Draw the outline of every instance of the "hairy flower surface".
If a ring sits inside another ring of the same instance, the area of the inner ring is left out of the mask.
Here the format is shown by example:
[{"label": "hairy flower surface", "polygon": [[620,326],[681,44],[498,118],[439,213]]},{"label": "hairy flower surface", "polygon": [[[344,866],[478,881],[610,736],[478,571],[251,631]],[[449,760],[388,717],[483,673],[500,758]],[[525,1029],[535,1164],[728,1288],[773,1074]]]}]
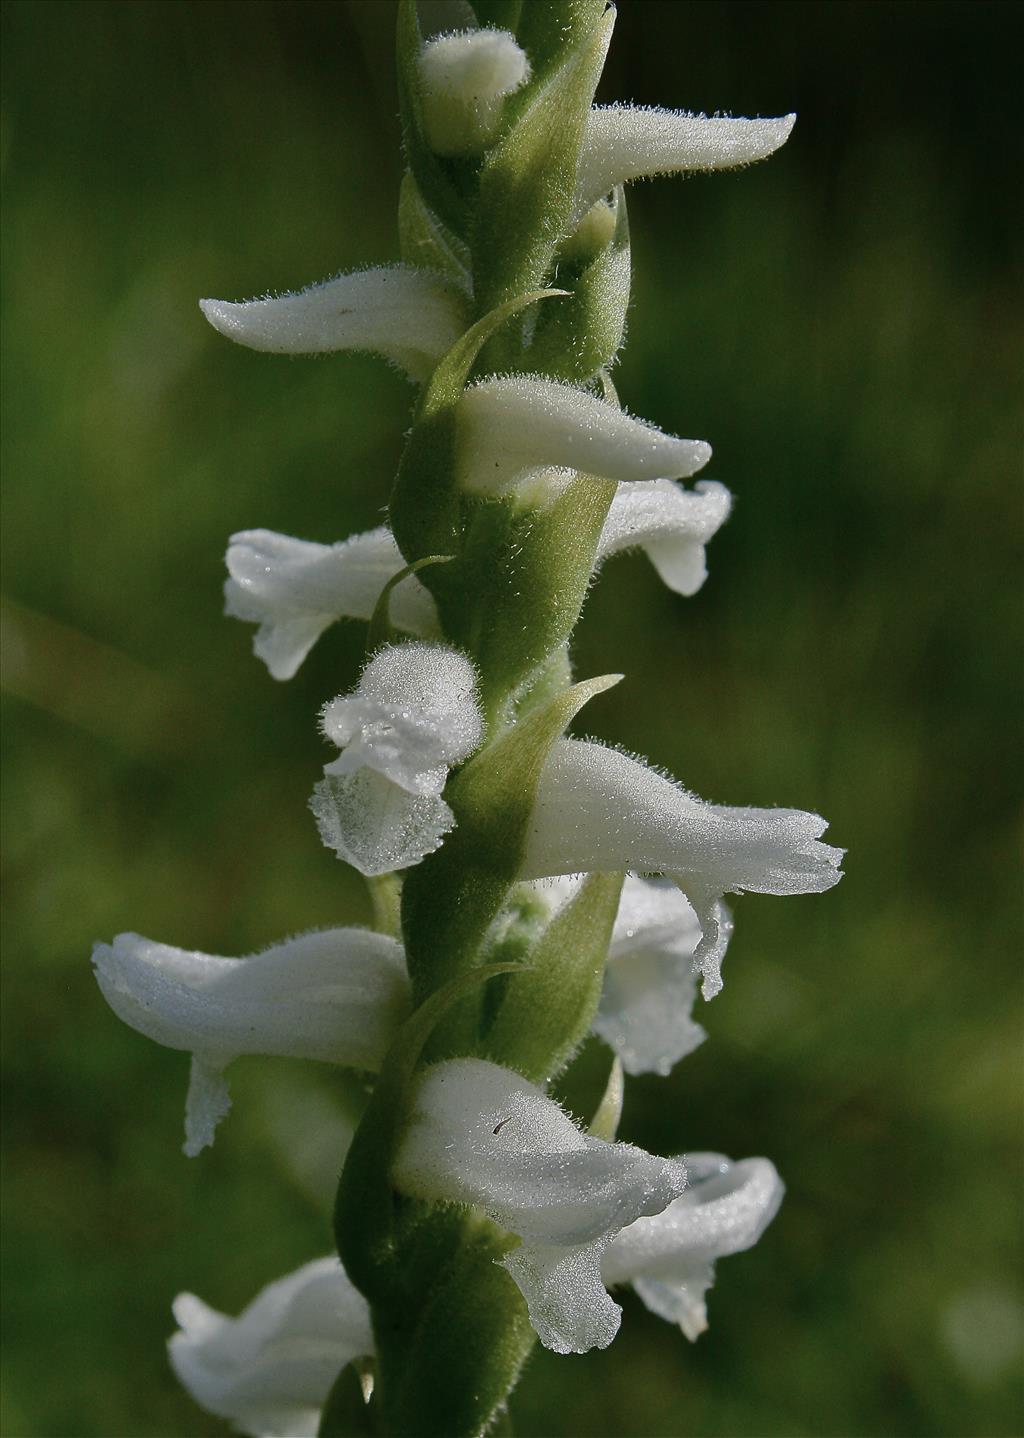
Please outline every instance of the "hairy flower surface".
[{"label": "hairy flower surface", "polygon": [[470,156],[480,154],[497,135],[506,98],[522,87],[530,75],[529,60],[510,32],[486,28],[433,37],[424,44],[419,57],[418,73],[426,137],[433,151],[444,156]]},{"label": "hairy flower surface", "polygon": [[212,1143],[215,1127],[231,1106],[222,1070],[243,1053],[309,1058],[367,1070],[376,1069],[397,1028],[409,1010],[409,987],[401,945],[388,936],[357,927],[307,933],[248,958],[228,958],[175,948],[129,933],[118,935],[112,945],[97,943],[92,953],[96,977],[106,1000],[122,1020],[158,1043],[193,1054],[186,1108],[186,1151],[191,1157]]},{"label": "hairy flower surface", "polygon": [[349,1280],[336,1256],[316,1260],[264,1288],[236,1319],[220,1313],[189,1292],[179,1294],[172,1310],[180,1329],[168,1341],[169,1359],[180,1381],[202,1407],[256,1438],[317,1438],[321,1410],[341,1366],[374,1353],[368,1304]]},{"label": "hairy flower surface", "polygon": [[618,485],[600,538],[597,557],[599,563],[614,554],[641,547],[667,587],[676,593],[687,597],[697,593],[707,577],[705,547],[728,518],[731,508],[731,496],[725,486],[713,481],[699,481],[692,492],[666,478]]},{"label": "hairy flower surface", "polygon": [[395,1183],[401,1190],[426,1199],[475,1205],[522,1242],[501,1260],[526,1298],[532,1324],[544,1345],[564,1354],[609,1345],[618,1329],[622,1310],[607,1296],[600,1274],[601,1257],[612,1236],[641,1215],[659,1213],[686,1188],[686,1170],[682,1162],[658,1158],[626,1143],[613,1144],[585,1135],[543,1091],[507,1069],[481,1060],[467,1059],[445,1062],[428,1071],[418,1090],[410,1122],[392,1171]]}]

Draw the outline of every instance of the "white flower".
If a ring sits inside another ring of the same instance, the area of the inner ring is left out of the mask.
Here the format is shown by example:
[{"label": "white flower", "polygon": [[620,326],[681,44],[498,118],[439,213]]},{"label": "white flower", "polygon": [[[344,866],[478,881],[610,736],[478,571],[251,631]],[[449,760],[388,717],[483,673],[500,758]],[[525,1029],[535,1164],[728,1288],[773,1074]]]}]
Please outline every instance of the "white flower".
[{"label": "white flower", "polygon": [[635,758],[593,742],[564,739],[556,742],[544,767],[529,828],[520,876],[527,879],[570,873],[633,870],[668,874],[683,890],[696,912],[703,933],[692,960],[704,975],[703,994],[708,999],[722,989],[719,965],[723,948],[723,915],[718,902],[726,893],[754,892],[779,895],[824,892],[841,878],[838,866],[844,851],[819,842],[828,822],[817,815],[796,810],[729,807],[707,804]]},{"label": "white flower", "polygon": [[455,820],[442,795],[449,768],[467,758],[480,743],[484,727],[477,702],[475,669],[464,655],[442,644],[413,643],[385,647],[368,662],[355,693],[332,700],[322,711],[323,733],[343,750],[338,759],[325,766],[326,778],[317,785],[311,803],[324,843],[367,876],[410,866],[438,847]]},{"label": "white flower", "polygon": [[699,481],[693,493],[665,478],[618,485],[599,542],[597,560],[599,564],[612,555],[641,546],[666,585],[676,593],[687,597],[698,592],[707,576],[705,546],[729,516],[732,501],[728,490],[716,481]]},{"label": "white flower", "polygon": [[463,487],[473,493],[500,495],[540,470],[566,468],[621,481],[690,477],[707,463],[712,451],[706,442],[675,438],[580,389],[533,375],[486,379],[464,390],[457,407],[456,467]]},{"label": "white flower", "polygon": [[429,1200],[477,1205],[497,1224],[523,1241],[501,1260],[524,1295],[533,1325],[544,1345],[564,1354],[608,1346],[617,1331],[622,1311],[607,1295],[600,1273],[601,1257],[613,1235],[640,1216],[658,1213],[686,1189],[685,1166],[679,1161],[655,1157],[629,1144],[607,1142],[582,1133],[545,1092],[507,1069],[479,1059],[456,1059],[428,1070],[417,1091],[412,1117],[393,1166],[392,1180],[404,1192]]},{"label": "white flower", "polygon": [[199,1405],[256,1438],[316,1438],[322,1407],[342,1367],[354,1360],[371,1356],[374,1350],[368,1305],[346,1275],[337,1257],[316,1260],[264,1288],[236,1319],[220,1313],[189,1292],[180,1294],[174,1301],[173,1312],[180,1329],[168,1341],[169,1360],[179,1380]]},{"label": "white flower", "polygon": [[[226,558],[229,577],[225,582],[225,610],[230,616],[260,625],[252,646],[275,680],[291,679],[324,629],[342,617],[369,620],[384,586],[406,566],[390,529],[382,526],[332,545],[313,543],[266,530],[243,531],[232,535]],[[396,585],[390,597],[390,620],[398,628],[419,636],[437,632],[437,611],[429,593],[413,574]]]},{"label": "white flower", "polygon": [[624,105],[592,108],[587,125],[578,169],[574,215],[579,220],[593,203],[621,183],[645,177],[697,170],[714,170],[747,164],[769,156],[788,139],[796,119],[795,115],[766,119],[713,117]]},{"label": "white flower", "polygon": [[677,1325],[692,1342],[707,1328],[705,1293],[713,1284],[715,1259],[751,1248],[777,1213],[785,1189],[771,1161],[760,1157],[733,1162],[721,1155],[703,1153],[684,1156],[691,1187],[659,1215],[639,1219],[615,1238],[605,1252],[602,1264],[602,1278],[609,1287],[630,1282],[649,1310]]},{"label": "white flower", "polygon": [[424,269],[398,265],[358,271],[316,284],[298,292],[235,303],[214,299],[201,299],[200,308],[211,325],[228,338],[255,350],[286,354],[316,354],[345,350],[369,351],[389,358],[416,380],[424,380],[466,327],[466,298],[442,277]]},{"label": "white flower", "polygon": [[505,99],[529,80],[530,68],[527,57],[510,32],[486,28],[433,37],[424,44],[419,57],[419,82],[423,124],[429,146],[443,156],[471,156],[480,154],[498,136]]},{"label": "white flower", "polygon": [[235,1058],[247,1053],[308,1058],[374,1071],[409,1009],[409,987],[402,948],[394,938],[363,929],[345,928],[307,933],[248,958],[228,958],[178,949],[129,933],[118,935],[112,945],[96,943],[92,957],[97,980],[108,1003],[124,1022],[158,1043],[193,1054],[186,1109],[186,1153],[192,1156],[211,1143],[216,1125],[231,1106],[222,1070]]}]

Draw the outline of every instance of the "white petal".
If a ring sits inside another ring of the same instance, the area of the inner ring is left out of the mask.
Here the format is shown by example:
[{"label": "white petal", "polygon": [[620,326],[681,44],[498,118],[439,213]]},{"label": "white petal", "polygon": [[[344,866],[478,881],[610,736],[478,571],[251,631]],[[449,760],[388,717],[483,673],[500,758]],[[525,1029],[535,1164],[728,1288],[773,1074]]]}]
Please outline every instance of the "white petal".
[{"label": "white petal", "polygon": [[367,877],[410,867],[439,847],[445,835],[454,825],[454,815],[445,801],[436,795],[414,795],[372,769],[364,767],[352,773],[329,776],[315,785],[310,802],[323,843]]},{"label": "white petal", "polygon": [[638,481],[662,477],[682,478],[691,476],[706,464],[712,452],[708,443],[673,437],[578,388],[533,376],[487,379],[465,390],[459,402],[456,463],[461,482],[469,492],[499,495],[540,469],[566,468],[621,481]]},{"label": "white petal", "polygon": [[419,76],[423,123],[428,144],[436,153],[447,156],[468,156],[480,154],[497,136],[505,98],[520,88],[529,79],[530,67],[527,57],[510,32],[485,28],[431,38],[422,48],[419,59]]},{"label": "white petal", "polygon": [[606,1249],[602,1264],[603,1279],[610,1286],[630,1281],[649,1309],[677,1324],[692,1341],[707,1326],[704,1295],[714,1280],[714,1260],[747,1249],[755,1243],[776,1214],[785,1189],[771,1161],[759,1157],[734,1163],[720,1154],[688,1154],[685,1158],[692,1186],[662,1213],[641,1219],[620,1233]]},{"label": "white petal", "polygon": [[212,299],[199,301],[205,317],[221,334],[253,349],[277,353],[314,354],[344,350],[372,351],[394,360],[415,379],[424,379],[465,329],[465,298],[442,278],[428,271],[407,266],[363,270],[335,278],[294,293],[236,303]]},{"label": "white petal", "polygon": [[766,119],[710,117],[660,109],[617,106],[593,108],[588,121],[578,171],[574,214],[581,217],[595,201],[621,183],[640,178],[679,172],[722,169],[746,164],[765,158],[786,142],[795,122],[795,115]]},{"label": "white petal", "polygon": [[[232,536],[226,558],[230,578],[225,582],[225,613],[260,625],[253,648],[275,679],[291,679],[321,633],[341,617],[370,620],[384,585],[406,566],[390,529],[382,526],[331,546],[305,541],[266,530],[243,531]],[[395,626],[417,635],[436,633],[438,623],[433,598],[415,576],[409,576],[395,587],[390,597],[390,618]]]},{"label": "white petal", "polygon": [[231,1105],[220,1071],[240,1054],[263,1054],[316,1059],[374,1071],[409,1008],[409,988],[401,946],[390,937],[362,929],[346,928],[308,933],[248,958],[234,959],[178,949],[129,933],[116,936],[112,946],[97,943],[92,954],[96,977],[107,1001],[122,1020],[158,1043],[194,1054],[187,1107],[186,1152],[193,1154],[212,1141],[214,1127]]},{"label": "white petal", "polygon": [[571,1247],[560,1247],[524,1244],[512,1250],[502,1261],[526,1300],[531,1324],[544,1346],[560,1354],[583,1353],[595,1348],[606,1349],[617,1334],[621,1319],[621,1309],[608,1294],[601,1277],[602,1241]]},{"label": "white petal", "polygon": [[697,592],[707,576],[705,546],[729,516],[732,498],[725,486],[713,481],[700,481],[691,493],[666,478],[618,486],[601,536],[597,556],[599,563],[614,554],[641,546],[667,586],[674,592],[688,597]]},{"label": "white petal", "polygon": [[704,933],[693,960],[705,973],[705,997],[722,987],[716,968],[729,936],[715,903],[723,894],[747,891],[782,895],[825,891],[839,881],[842,850],[821,843],[818,837],[828,825],[820,816],[796,810],[737,808],[707,804],[635,758],[592,742],[562,740],[556,743],[544,768],[527,838],[520,877],[533,878],[556,874],[632,869],[670,874],[694,905]]},{"label": "white petal", "polygon": [[477,674],[467,657],[442,644],[407,643],[385,647],[372,658],[363,671],[356,692],[333,700],[322,710],[323,733],[345,751],[340,760],[326,767],[327,774],[348,774],[366,765],[412,794],[438,795],[444,787],[447,769],[467,757],[481,742],[483,726],[476,693]]},{"label": "white petal", "polygon": [[177,1377],[204,1409],[235,1424],[244,1432],[272,1438],[315,1438],[322,1406],[340,1369],[350,1361],[373,1354],[369,1307],[347,1277],[336,1257],[314,1261],[265,1288],[236,1320],[218,1312],[190,1293],[180,1294],[172,1307],[179,1329],[168,1342],[169,1357]]}]

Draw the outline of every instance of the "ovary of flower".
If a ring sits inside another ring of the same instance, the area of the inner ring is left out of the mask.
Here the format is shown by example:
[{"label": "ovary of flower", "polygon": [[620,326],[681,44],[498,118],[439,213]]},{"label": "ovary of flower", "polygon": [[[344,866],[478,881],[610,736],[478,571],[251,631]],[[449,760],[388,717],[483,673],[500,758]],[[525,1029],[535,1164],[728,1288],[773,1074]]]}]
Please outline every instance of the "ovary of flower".
[{"label": "ovary of flower", "polygon": [[456,1059],[428,1070],[416,1093],[411,1117],[393,1166],[392,1179],[400,1191],[429,1200],[479,1206],[496,1224],[522,1240],[501,1260],[524,1295],[532,1324],[544,1345],[562,1354],[607,1346],[616,1334],[622,1312],[607,1294],[600,1272],[601,1257],[613,1235],[640,1216],[659,1213],[686,1188],[685,1166],[679,1161],[659,1158],[629,1144],[609,1143],[582,1133],[545,1092],[509,1070],[479,1059]]},{"label": "ovary of flower", "polygon": [[697,593],[707,577],[705,546],[729,516],[732,501],[728,489],[716,481],[699,481],[692,492],[666,478],[618,485],[598,544],[597,563],[613,555],[634,548],[642,548],[665,584],[674,592],[687,597]]},{"label": "ovary of flower", "polygon": [[402,947],[391,937],[363,929],[346,928],[309,932],[247,958],[228,958],[179,949],[130,933],[118,935],[111,945],[96,943],[92,957],[97,980],[111,1008],[127,1024],[158,1043],[193,1054],[186,1109],[184,1152],[192,1157],[213,1141],[215,1127],[231,1106],[222,1070],[243,1053],[309,1058],[374,1072],[410,1007],[409,986]]},{"label": "ovary of flower", "polygon": [[179,1330],[168,1341],[168,1354],[176,1376],[200,1406],[256,1438],[316,1438],[322,1408],[341,1367],[374,1353],[369,1307],[334,1256],[311,1262],[263,1289],[236,1319],[218,1312],[191,1293],[180,1293],[172,1307]]},{"label": "ovary of flower", "polygon": [[323,733],[343,750],[337,759],[325,766],[325,779],[317,785],[311,802],[324,843],[367,876],[409,867],[437,848],[455,820],[441,794],[450,768],[468,757],[482,740],[483,724],[477,700],[475,670],[466,656],[444,645],[414,642],[386,647],[369,660],[355,693],[332,700],[322,711]]},{"label": "ovary of flower", "polygon": [[724,946],[723,914],[718,901],[727,893],[753,892],[779,895],[824,892],[841,878],[838,866],[844,851],[819,842],[828,822],[819,816],[796,810],[728,807],[705,803],[636,758],[593,742],[564,739],[555,744],[543,769],[527,837],[520,877],[526,879],[569,873],[632,870],[669,875],[688,896],[703,933],[693,955],[694,967],[703,973],[705,999],[721,991],[720,961]]},{"label": "ovary of flower", "polygon": [[483,380],[465,390],[457,406],[456,468],[463,487],[471,493],[501,495],[539,470],[565,468],[620,481],[691,477],[708,462],[712,450],[706,442],[673,437],[580,389],[540,377],[526,375]]},{"label": "ovary of flower", "polygon": [[705,1293],[713,1285],[715,1259],[751,1248],[777,1213],[785,1189],[771,1161],[761,1157],[734,1162],[717,1153],[686,1154],[684,1158],[691,1186],[659,1215],[642,1218],[621,1232],[606,1249],[602,1262],[602,1278],[609,1287],[630,1283],[647,1307],[659,1316],[678,1325],[687,1338],[693,1341],[707,1328]]},{"label": "ovary of flower", "polygon": [[419,55],[418,74],[423,126],[430,149],[446,157],[479,155],[495,139],[500,126],[505,99],[530,79],[529,60],[510,32],[485,28],[434,37],[425,43]]},{"label": "ovary of flower", "polygon": [[344,350],[373,352],[395,362],[414,380],[424,380],[463,331],[466,324],[466,298],[452,284],[428,270],[398,265],[345,274],[293,293],[236,303],[213,299],[200,300],[200,308],[211,325],[228,338],[255,350],[284,354],[318,354]]},{"label": "ovary of flower", "polygon": [[[322,632],[341,617],[369,620],[384,586],[406,566],[390,529],[383,526],[329,546],[259,529],[233,534],[225,557],[229,575],[224,586],[226,614],[259,625],[252,647],[276,680],[291,679]],[[413,574],[399,582],[391,592],[389,618],[395,627],[420,637],[438,631],[437,611],[430,594]]]},{"label": "ovary of flower", "polygon": [[636,179],[681,172],[722,169],[748,164],[768,156],[788,140],[797,116],[761,119],[709,117],[662,109],[623,105],[592,108],[586,128],[577,175],[574,217],[578,221],[597,200],[619,184]]}]

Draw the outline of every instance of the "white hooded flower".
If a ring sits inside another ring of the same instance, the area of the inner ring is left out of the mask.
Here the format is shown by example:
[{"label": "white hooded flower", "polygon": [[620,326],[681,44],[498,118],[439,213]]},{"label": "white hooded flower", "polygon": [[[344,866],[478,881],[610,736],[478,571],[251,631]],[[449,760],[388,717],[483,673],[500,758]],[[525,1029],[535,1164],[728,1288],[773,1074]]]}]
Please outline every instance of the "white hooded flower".
[{"label": "white hooded flower", "polygon": [[399,1190],[428,1200],[475,1205],[522,1242],[501,1260],[524,1295],[533,1325],[544,1345],[564,1354],[608,1346],[617,1331],[622,1311],[608,1296],[600,1275],[601,1258],[613,1235],[642,1215],[659,1213],[686,1188],[685,1168],[682,1162],[655,1157],[629,1144],[607,1142],[582,1133],[544,1091],[507,1069],[476,1058],[443,1062],[427,1072],[418,1089],[410,1122],[394,1163],[392,1177]]},{"label": "white hooded flower", "polygon": [[642,548],[669,590],[687,597],[697,593],[707,577],[705,547],[731,513],[731,496],[723,484],[713,481],[699,481],[691,492],[665,478],[618,485],[600,538],[597,556],[598,565],[612,555],[634,548]]},{"label": "white hooded flower", "polygon": [[661,109],[619,105],[592,109],[587,123],[578,170],[574,214],[577,219],[618,184],[637,179],[681,172],[722,169],[743,165],[765,158],[786,142],[795,122],[795,115],[766,119],[711,117]]},{"label": "white hooded flower", "polygon": [[543,770],[528,832],[520,878],[529,879],[568,873],[632,870],[669,874],[693,905],[703,933],[693,955],[694,966],[704,972],[703,996],[711,998],[722,988],[719,965],[724,946],[723,912],[718,902],[726,893],[752,892],[779,895],[824,892],[841,878],[838,866],[844,851],[819,841],[828,823],[818,815],[796,810],[728,807],[705,803],[636,758],[593,742],[564,739],[554,745]]},{"label": "white hooded flower", "polygon": [[[224,585],[226,614],[259,625],[252,647],[276,680],[291,679],[322,632],[341,617],[369,620],[384,586],[406,566],[390,529],[383,526],[329,546],[259,529],[233,534],[226,557],[229,576]],[[390,597],[390,619],[394,626],[417,636],[432,634],[438,629],[436,609],[430,594],[413,574],[396,585]]]},{"label": "white hooded flower", "polygon": [[419,82],[423,124],[428,144],[437,153],[449,157],[478,155],[494,141],[500,128],[505,99],[530,79],[530,62],[509,31],[482,28],[433,37],[424,44],[419,57]]},{"label": "white hooded flower", "polygon": [[398,265],[358,271],[316,284],[298,292],[235,303],[214,299],[201,299],[200,308],[211,325],[228,338],[255,350],[284,354],[318,354],[343,350],[369,351],[393,360],[415,380],[424,380],[466,327],[466,297],[441,276],[420,268]]},{"label": "white hooded flower", "polygon": [[690,1183],[688,1190],[657,1216],[641,1218],[618,1235],[606,1249],[602,1263],[602,1278],[609,1287],[630,1282],[649,1310],[675,1324],[693,1342],[707,1327],[705,1293],[713,1284],[715,1259],[751,1248],[777,1213],[785,1189],[771,1161],[760,1157],[734,1162],[719,1154],[698,1153],[684,1156]]},{"label": "white hooded flower", "polygon": [[382,648],[366,665],[355,693],[332,700],[322,711],[323,733],[343,750],[338,759],[325,766],[326,778],[317,785],[311,803],[324,843],[367,876],[410,866],[438,847],[455,820],[442,796],[449,769],[469,756],[480,744],[484,728],[477,700],[475,668],[463,654],[442,644],[409,643]]},{"label": "white hooded flower", "polygon": [[92,956],[96,977],[107,1002],[124,1022],[158,1043],[193,1054],[186,1108],[186,1153],[192,1156],[211,1143],[217,1123],[231,1107],[223,1069],[240,1054],[260,1054],[313,1059],[375,1071],[411,1004],[404,955],[399,942],[385,935],[356,927],[310,932],[247,958],[228,958],[174,948],[131,933],[119,934],[111,945],[96,943]]},{"label": "white hooded flower", "polygon": [[168,1341],[168,1355],[176,1376],[200,1406],[255,1438],[316,1438],[322,1407],[341,1369],[350,1362],[374,1354],[369,1308],[335,1256],[312,1261],[263,1289],[236,1319],[218,1312],[191,1293],[180,1293],[172,1307],[179,1329]]},{"label": "white hooded flower", "polygon": [[708,462],[712,450],[706,442],[676,438],[583,390],[535,375],[488,378],[464,390],[457,407],[456,467],[463,487],[472,493],[500,495],[542,470],[567,468],[595,476],[624,481],[691,477]]}]

